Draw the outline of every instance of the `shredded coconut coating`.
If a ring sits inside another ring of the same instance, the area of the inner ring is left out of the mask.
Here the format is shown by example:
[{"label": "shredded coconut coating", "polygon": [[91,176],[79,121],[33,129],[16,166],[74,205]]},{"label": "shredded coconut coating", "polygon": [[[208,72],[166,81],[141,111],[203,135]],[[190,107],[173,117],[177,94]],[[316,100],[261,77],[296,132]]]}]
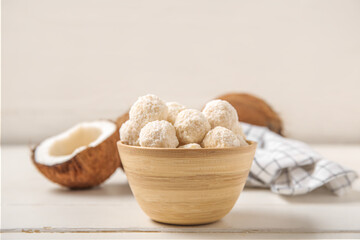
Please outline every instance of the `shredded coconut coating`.
[{"label": "shredded coconut coating", "polygon": [[177,147],[180,148],[195,149],[203,148],[197,143],[191,143]]},{"label": "shredded coconut coating", "polygon": [[236,123],[232,128],[232,130],[235,134],[244,138],[246,138],[245,134],[244,133],[241,125],[240,122]]},{"label": "shredded coconut coating", "polygon": [[176,136],[176,131],[173,125],[169,122],[164,120],[160,121],[156,120],[158,121],[153,121],[148,123],[141,129],[139,138],[140,146],[144,147],[167,148],[176,148],[179,144],[179,142]]},{"label": "shredded coconut coating", "polygon": [[201,143],[205,135],[211,128],[209,123],[205,116],[200,111],[193,109],[185,109],[179,113],[177,117],[174,125],[176,129],[177,136],[179,140],[182,145],[190,143]]},{"label": "shredded coconut coating", "polygon": [[246,141],[246,137],[244,133],[243,132],[240,122],[238,122],[238,123],[234,125],[233,130],[232,130],[234,133],[238,138],[240,142],[241,147],[242,146],[246,146],[249,144]]},{"label": "shredded coconut coating", "polygon": [[209,102],[208,102],[202,112],[203,112],[205,116],[208,120],[211,126],[211,128],[214,128],[218,126],[221,126],[231,130],[238,121],[238,117],[237,112],[233,106],[229,103],[227,101],[221,100],[213,100]]},{"label": "shredded coconut coating", "polygon": [[139,146],[139,134],[141,129],[141,125],[137,122],[135,122],[131,120],[128,120],[121,126],[120,131],[120,137],[121,141],[125,143],[125,144]]},{"label": "shredded coconut coating", "polygon": [[247,146],[250,145],[246,142],[246,138],[240,135],[237,135],[238,138],[240,142],[240,146]]},{"label": "shredded coconut coating", "polygon": [[237,136],[230,130],[224,127],[222,127],[218,126],[213,129],[207,133],[202,143],[203,148],[221,148],[234,147],[238,147],[240,146],[240,142]]},{"label": "shredded coconut coating", "polygon": [[166,104],[168,108],[168,112],[167,121],[168,121],[173,124],[174,124],[177,116],[182,110],[185,110],[185,106],[182,105],[176,102],[167,102]]},{"label": "shredded coconut coating", "polygon": [[144,96],[138,98],[138,99],[132,106],[129,112],[129,117],[131,121],[138,122],[141,126],[142,127],[144,126],[148,123],[157,120],[166,120],[167,118],[168,113],[168,109],[165,102],[155,95],[149,94]]}]

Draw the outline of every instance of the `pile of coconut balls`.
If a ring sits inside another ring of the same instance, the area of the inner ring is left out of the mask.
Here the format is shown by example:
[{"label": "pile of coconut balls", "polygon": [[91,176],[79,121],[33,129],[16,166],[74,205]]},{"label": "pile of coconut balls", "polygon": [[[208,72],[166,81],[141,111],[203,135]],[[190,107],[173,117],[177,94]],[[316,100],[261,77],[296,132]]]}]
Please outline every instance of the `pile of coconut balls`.
[{"label": "pile of coconut balls", "polygon": [[129,120],[124,123],[120,129],[120,135],[121,141],[125,144],[144,147],[161,148],[223,148],[244,146],[248,145],[239,122],[237,112],[227,101],[219,100],[215,100],[208,102],[202,112],[195,109],[188,109],[184,106],[175,102],[165,102],[158,97],[150,94],[138,98],[138,99],[132,106],[129,113]]}]

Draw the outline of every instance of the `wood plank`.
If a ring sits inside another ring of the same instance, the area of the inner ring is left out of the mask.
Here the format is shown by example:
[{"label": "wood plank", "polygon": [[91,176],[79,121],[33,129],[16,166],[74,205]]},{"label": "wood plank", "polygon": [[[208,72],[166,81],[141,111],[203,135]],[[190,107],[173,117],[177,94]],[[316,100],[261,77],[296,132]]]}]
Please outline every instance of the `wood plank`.
[{"label": "wood plank", "polygon": [[359,239],[360,234],[348,233],[295,233],[297,234],[291,233],[166,233],[144,232],[128,233],[130,232],[119,232],[115,233],[5,233],[1,234],[2,240],[27,239],[67,239],[71,240],[84,239],[255,239],[313,239]]},{"label": "wood plank", "polygon": [[[338,232],[356,234],[360,233],[360,185],[358,180],[353,188],[345,197],[337,197],[324,190],[319,190],[307,195],[294,197],[287,197],[274,194],[267,190],[253,189],[245,189],[231,212],[222,220],[212,224],[195,227],[187,227],[166,225],[153,222],[142,212],[132,195],[124,174],[119,170],[101,187],[90,190],[70,191],[59,187],[46,180],[36,170],[29,160],[29,152],[26,146],[4,146],[2,150],[2,232],[38,231],[51,233],[64,232],[97,232],[101,231],[110,232],[182,232],[223,233],[227,232],[236,233],[252,232],[275,233],[331,233]],[[346,147],[338,146],[314,146],[321,153],[359,171],[360,145]]]}]

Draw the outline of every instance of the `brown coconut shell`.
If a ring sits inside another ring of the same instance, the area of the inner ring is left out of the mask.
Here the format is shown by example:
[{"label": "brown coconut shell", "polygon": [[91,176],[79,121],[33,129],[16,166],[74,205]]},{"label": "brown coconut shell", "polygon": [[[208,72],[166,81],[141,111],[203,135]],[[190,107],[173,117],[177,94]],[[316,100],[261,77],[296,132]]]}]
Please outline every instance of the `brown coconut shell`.
[{"label": "brown coconut shell", "polygon": [[253,95],[245,93],[231,93],[222,95],[217,98],[228,101],[236,110],[240,121],[260,126],[266,126],[271,130],[281,135],[282,135],[283,131],[283,124],[281,119],[278,114],[274,111],[272,107],[262,99]]},{"label": "brown coconut shell", "polygon": [[[128,119],[129,121],[129,112],[127,112],[125,113],[116,119],[115,123],[116,123],[118,130],[117,128],[118,133],[120,128],[121,128],[122,124],[126,122]],[[121,162],[121,158],[120,160],[120,168],[123,169],[122,163]]]},{"label": "brown coconut shell", "polygon": [[118,128],[120,128],[122,124],[126,122],[128,119],[129,121],[129,112],[127,112],[125,113],[119,117],[117,118],[115,122],[116,122]]},{"label": "brown coconut shell", "polygon": [[39,163],[35,161],[35,154],[36,146],[32,151],[32,161],[38,170],[46,177],[53,182],[72,189],[79,189],[90,188],[99,185],[109,178],[121,164],[117,148],[117,141],[119,141],[119,133],[116,129],[115,132],[100,144],[95,147],[89,147],[79,153],[71,159],[63,163],[50,166]]}]

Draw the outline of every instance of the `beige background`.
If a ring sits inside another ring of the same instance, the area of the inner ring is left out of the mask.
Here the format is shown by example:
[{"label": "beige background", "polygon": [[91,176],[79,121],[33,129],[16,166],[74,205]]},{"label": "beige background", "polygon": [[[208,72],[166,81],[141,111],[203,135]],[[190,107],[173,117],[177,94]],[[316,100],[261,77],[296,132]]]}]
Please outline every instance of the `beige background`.
[{"label": "beige background", "polygon": [[244,91],[253,93],[267,99],[283,117],[288,136],[312,142],[360,142],[360,1],[230,1],[214,1],[204,0],[182,1],[166,0],[162,1],[116,0],[95,1],[87,0],[4,0],[2,8],[2,125],[3,143],[35,143],[46,137],[57,133],[81,121],[102,118],[114,118],[124,112],[139,95],[154,93],[166,100],[179,101],[191,107],[200,107],[211,98],[228,91]]}]

